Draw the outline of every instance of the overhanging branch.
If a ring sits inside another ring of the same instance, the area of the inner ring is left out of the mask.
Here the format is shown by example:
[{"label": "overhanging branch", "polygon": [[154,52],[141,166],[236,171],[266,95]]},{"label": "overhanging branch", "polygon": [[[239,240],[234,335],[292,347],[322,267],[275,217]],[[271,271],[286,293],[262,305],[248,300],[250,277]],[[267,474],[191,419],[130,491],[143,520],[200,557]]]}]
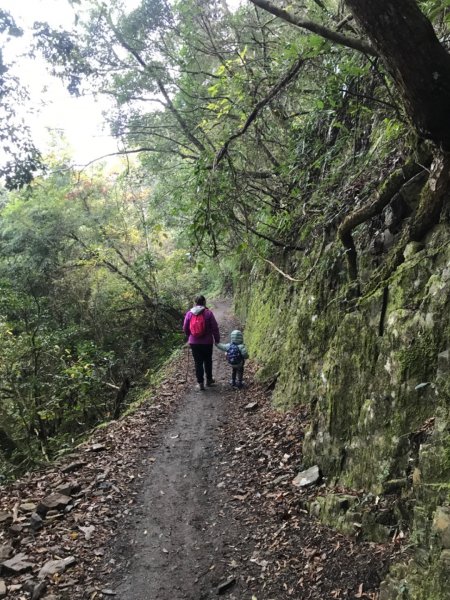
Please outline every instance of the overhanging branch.
[{"label": "overhanging branch", "polygon": [[216,167],[227,153],[228,148],[232,141],[244,135],[250,126],[257,117],[261,110],[271,102],[283,88],[285,88],[298,74],[306,59],[300,57],[291,67],[285,75],[269,92],[265,97],[258,102],[247,118],[242,128],[228,139],[216,155],[214,162],[214,167]]},{"label": "overhanging branch", "polygon": [[276,6],[267,0],[250,0],[254,5],[295,26],[312,32],[330,41],[346,47],[354,49],[365,54],[376,56],[377,54],[373,47],[365,41],[344,35],[336,31],[330,29],[312,21],[304,20],[289,12]]},{"label": "overhanging branch", "polygon": [[124,156],[137,153],[148,152],[162,153],[173,154],[177,155],[184,159],[187,159],[195,161],[198,160],[198,156],[185,154],[185,153],[172,149],[165,150],[160,148],[154,147],[138,147],[140,148],[133,149],[114,152],[103,155],[96,158],[83,165],[83,169],[98,161],[109,157],[118,156]]}]

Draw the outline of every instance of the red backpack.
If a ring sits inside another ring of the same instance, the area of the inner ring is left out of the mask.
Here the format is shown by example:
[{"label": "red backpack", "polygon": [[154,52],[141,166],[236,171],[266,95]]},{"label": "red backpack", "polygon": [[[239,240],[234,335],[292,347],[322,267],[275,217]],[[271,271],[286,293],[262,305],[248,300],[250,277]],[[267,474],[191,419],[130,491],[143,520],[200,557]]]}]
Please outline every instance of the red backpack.
[{"label": "red backpack", "polygon": [[205,311],[203,311],[197,315],[193,314],[190,320],[189,324],[189,328],[190,332],[193,337],[202,337],[206,332],[206,320],[204,314]]}]

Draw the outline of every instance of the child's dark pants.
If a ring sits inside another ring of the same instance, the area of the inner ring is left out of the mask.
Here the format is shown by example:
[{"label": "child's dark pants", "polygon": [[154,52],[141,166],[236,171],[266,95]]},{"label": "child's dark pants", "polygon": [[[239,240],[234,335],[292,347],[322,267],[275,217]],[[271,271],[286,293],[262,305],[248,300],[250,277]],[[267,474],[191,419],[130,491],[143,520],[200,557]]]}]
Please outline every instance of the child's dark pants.
[{"label": "child's dark pants", "polygon": [[244,371],[244,364],[240,364],[242,365],[232,367],[232,381],[234,385],[236,382],[236,377],[238,382],[238,383],[242,384]]},{"label": "child's dark pants", "polygon": [[205,373],[207,382],[212,380],[212,365],[213,345],[205,344],[190,344],[195,364],[196,379],[199,384],[204,382],[204,375]]}]

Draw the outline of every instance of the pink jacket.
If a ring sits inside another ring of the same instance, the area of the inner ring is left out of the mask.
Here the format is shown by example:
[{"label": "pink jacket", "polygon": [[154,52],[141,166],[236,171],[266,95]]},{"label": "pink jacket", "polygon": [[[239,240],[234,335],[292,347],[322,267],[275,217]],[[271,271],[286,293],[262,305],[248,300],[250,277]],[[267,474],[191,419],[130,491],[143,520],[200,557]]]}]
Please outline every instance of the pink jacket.
[{"label": "pink jacket", "polygon": [[[212,311],[205,307],[201,306],[195,306],[187,312],[184,319],[183,330],[188,340],[188,344],[194,344],[211,345],[214,343],[220,343],[220,334],[217,322]],[[190,320],[195,313],[197,315],[204,311],[206,330],[204,335],[200,337],[195,337],[191,335],[189,326]]]}]

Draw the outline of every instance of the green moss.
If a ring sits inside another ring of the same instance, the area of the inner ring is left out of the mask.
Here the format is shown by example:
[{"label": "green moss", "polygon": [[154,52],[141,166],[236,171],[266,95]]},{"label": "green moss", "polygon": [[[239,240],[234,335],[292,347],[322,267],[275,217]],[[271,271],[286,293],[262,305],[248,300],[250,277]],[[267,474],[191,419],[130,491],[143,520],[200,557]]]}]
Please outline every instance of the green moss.
[{"label": "green moss", "polygon": [[437,358],[439,350],[438,344],[431,332],[424,332],[411,340],[409,347],[404,347],[399,350],[398,354],[398,358],[401,368],[400,378],[407,380],[413,377],[425,381],[425,379],[435,372],[437,365]]},{"label": "green moss", "polygon": [[[438,554],[434,554],[430,526],[432,512],[436,506],[450,503],[450,436],[449,432],[450,364],[442,354],[450,345],[450,247],[443,243],[450,238],[450,225],[439,225],[439,231],[427,240],[424,249],[410,255],[389,283],[387,305],[382,290],[378,290],[358,305],[347,301],[347,289],[343,284],[345,274],[338,245],[331,245],[320,255],[317,247],[305,261],[294,266],[280,257],[274,259],[281,268],[306,283],[292,283],[262,266],[252,269],[251,282],[241,278],[238,293],[240,312],[246,319],[246,340],[264,378],[268,380],[277,376],[272,402],[283,409],[300,404],[311,405],[311,425],[305,436],[303,461],[305,465],[318,463],[330,483],[381,493],[395,480],[403,485],[394,491],[402,502],[415,506],[414,517],[411,509],[398,512],[397,519],[412,530],[411,542],[429,557],[429,563],[407,566],[391,574],[392,595],[384,597],[396,600],[402,597],[417,600],[438,599],[444,575]],[[310,507],[328,524],[351,534],[355,531],[354,522],[361,519],[366,537],[377,540],[387,539],[389,527],[372,519],[371,514],[355,506],[342,513],[333,499],[323,498]],[[421,582],[421,577],[435,577],[439,584]],[[437,415],[434,430],[423,427]],[[412,486],[411,469],[420,474]],[[367,254],[359,263],[369,266]],[[383,305],[386,312],[381,320]]]},{"label": "green moss", "polygon": [[380,600],[448,600],[449,596],[448,591],[450,587],[450,573],[449,566],[446,561],[446,555],[437,554],[430,562],[428,555],[418,557],[420,562],[411,560],[408,564],[400,563],[391,569],[389,577],[381,584],[380,595]]}]

